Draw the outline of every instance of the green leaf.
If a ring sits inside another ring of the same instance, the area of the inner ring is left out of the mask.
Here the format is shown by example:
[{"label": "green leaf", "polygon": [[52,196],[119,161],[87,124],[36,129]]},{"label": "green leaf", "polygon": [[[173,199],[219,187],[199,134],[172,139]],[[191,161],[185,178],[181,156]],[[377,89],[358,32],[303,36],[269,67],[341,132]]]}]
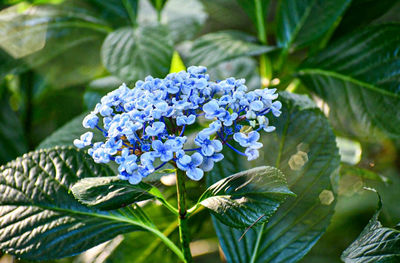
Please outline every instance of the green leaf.
[{"label": "green leaf", "polygon": [[342,260],[347,263],[379,263],[399,262],[400,258],[400,231],[396,229],[385,227],[379,222],[378,218],[382,208],[382,204],[380,200],[378,210],[371,219],[360,235],[343,253],[341,257]]},{"label": "green leaf", "polygon": [[95,177],[80,179],[71,189],[71,190],[76,199],[84,205],[102,210],[111,210],[123,207],[132,203],[150,199],[154,197],[154,196],[147,192],[151,190],[152,186],[144,183],[141,183],[137,185],[133,185],[126,181],[122,180],[115,176],[110,177]]},{"label": "green leaf", "polygon": [[286,179],[282,173],[276,168],[263,166],[255,168],[229,176],[217,182],[208,188],[200,198],[198,202],[210,210],[215,217],[225,224],[237,228],[244,228],[254,224],[260,224],[267,221],[269,218],[285,200],[290,195],[294,195],[287,187]]},{"label": "green leaf", "polygon": [[70,191],[70,187],[80,179],[89,176],[108,176],[114,174],[106,166],[95,164],[89,156],[80,151],[70,148],[55,148],[47,150],[41,150],[27,154],[0,168],[0,189],[3,194],[0,197],[0,249],[8,253],[24,258],[35,260],[43,260],[66,257],[79,253],[101,243],[113,238],[119,234],[140,230],[146,230],[157,233],[148,219],[138,207],[110,212],[103,212],[88,208],[77,201]]},{"label": "green leaf", "polygon": [[27,151],[28,149],[23,130],[20,120],[15,112],[11,108],[9,104],[9,100],[8,96],[4,96],[0,101],[0,160],[0,164],[3,164],[19,156]]},{"label": "green leaf", "polygon": [[164,77],[169,71],[170,62],[172,58],[173,50],[172,40],[169,35],[167,28],[159,26],[145,26],[134,28],[122,28],[115,31],[108,35],[103,44],[101,54],[103,63],[108,70],[120,78],[124,81],[135,81],[140,79],[144,79],[148,74],[154,77]]},{"label": "green leaf", "polygon": [[269,52],[275,49],[274,47],[265,46],[254,43],[256,40],[255,38],[242,32],[230,30],[231,31],[223,31],[215,33],[210,33],[202,36],[195,40],[191,49],[191,50],[187,65],[202,65],[210,67],[216,66],[220,63],[226,61],[236,58],[246,56],[255,56]]},{"label": "green leaf", "polygon": [[358,167],[345,164],[341,164],[340,171],[340,176],[347,176],[345,175],[352,176],[356,176],[364,180],[371,180],[381,182],[386,184],[390,182],[390,179],[382,175],[378,174],[374,172],[373,171]]},{"label": "green leaf", "polygon": [[377,130],[385,132],[389,136],[395,138],[400,137],[400,91],[400,75],[398,70],[400,59],[398,48],[400,44],[400,25],[390,24],[392,25],[380,25],[361,30],[336,42],[317,55],[308,59],[301,67],[299,73],[301,79],[307,87],[327,102],[330,107],[329,116],[335,127],[348,134],[363,138],[373,139]]},{"label": "green leaf", "polygon": [[277,34],[278,46],[290,51],[293,48],[297,48],[305,46],[309,44],[320,37],[330,29],[345,10],[351,0],[305,0],[301,1],[295,0],[281,0],[277,15]]},{"label": "green leaf", "polygon": [[372,0],[353,0],[348,8],[345,13],[338,27],[335,31],[333,38],[337,39],[338,37],[343,36],[358,29],[366,26],[389,11],[397,2],[392,0],[382,0],[378,1]]},{"label": "green leaf", "polygon": [[[89,130],[82,126],[82,122],[84,118],[88,113],[83,113],[72,120],[57,130],[38,145],[37,149],[51,148],[55,146],[73,146],[73,141],[78,138],[84,133]],[[97,130],[91,130],[94,134],[93,141],[100,141],[104,139],[104,138],[101,132]]]},{"label": "green leaf", "polygon": [[184,70],[186,70],[186,66],[184,64],[178,52],[176,51],[174,51],[171,63],[170,69],[170,73],[175,73]]},{"label": "green leaf", "polygon": [[[272,125],[276,126],[276,131],[264,136],[263,141],[264,158],[260,157],[259,163],[249,165],[273,165],[279,168],[286,176],[289,188],[298,196],[286,200],[268,222],[248,231],[240,242],[237,241],[244,232],[223,225],[217,220],[213,220],[221,245],[228,262],[254,263],[259,262],[297,262],[311,249],[325,231],[330,222],[334,210],[335,198],[331,188],[330,176],[339,166],[339,157],[334,135],[327,120],[308,97],[287,93],[281,93],[279,99],[282,103],[282,114],[278,119],[271,118]],[[211,181],[225,177],[237,169],[243,169],[243,164],[245,160],[237,155],[230,156],[225,154],[225,159],[217,165],[217,168],[210,173],[209,177],[213,177]],[[231,162],[235,166],[230,166]]]},{"label": "green leaf", "polygon": [[150,0],[150,1],[154,8],[156,8],[156,9],[161,11],[166,3],[168,1],[166,0]]},{"label": "green leaf", "polygon": [[[109,0],[105,1],[101,0],[87,0],[86,3],[89,4],[92,9],[97,13],[99,17],[103,18],[106,22],[116,28],[123,26],[131,25],[131,16],[136,16],[135,10],[137,12],[136,7],[137,9],[138,0],[124,0],[124,1],[118,0]],[[127,3],[128,7],[132,7],[129,11],[123,2]]]},{"label": "green leaf", "polygon": [[[0,17],[0,46],[15,59],[10,66],[0,67],[0,76],[32,68],[44,75],[54,85],[63,87],[87,81],[95,75],[100,73],[101,67],[98,54],[100,43],[110,29],[105,21],[99,18],[97,14],[89,10],[87,6],[72,4],[68,1],[58,5],[46,5],[32,6],[22,3],[6,9]],[[14,62],[15,67],[11,67]]]},{"label": "green leaf", "polygon": [[[171,37],[175,44],[187,40],[191,39],[197,34],[201,27],[206,22],[207,14],[204,9],[202,1],[196,0],[168,0],[161,13],[161,22],[169,29]],[[138,20],[139,24],[144,25],[150,23],[158,23],[158,16],[156,11],[148,1],[144,0],[139,2],[139,7]]]}]

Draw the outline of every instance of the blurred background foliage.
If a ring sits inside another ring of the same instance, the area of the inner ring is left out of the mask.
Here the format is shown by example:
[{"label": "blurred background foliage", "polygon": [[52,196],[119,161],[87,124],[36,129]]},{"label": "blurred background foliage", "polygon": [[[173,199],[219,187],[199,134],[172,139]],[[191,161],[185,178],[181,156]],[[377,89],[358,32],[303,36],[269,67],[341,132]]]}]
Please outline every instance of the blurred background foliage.
[{"label": "blurred background foliage", "polygon": [[[226,49],[233,48],[232,39],[224,40],[224,35],[204,35],[223,30],[239,30],[250,35],[256,35],[256,29],[252,22],[258,18],[248,15],[246,1],[220,0],[172,0],[166,1],[96,0],[1,0],[0,8],[0,165],[5,163],[37,147],[41,141],[73,118],[92,108],[101,97],[124,81],[131,84],[149,74],[160,77],[168,73],[174,49],[179,51],[186,65],[199,64],[209,66],[210,73],[216,80],[232,76],[246,78],[249,88],[258,88],[262,82],[257,61],[250,56],[225,58],[222,64],[209,50],[201,51],[200,47],[212,37],[225,41]],[[320,241],[301,262],[340,262],[340,254],[359,234],[365,226],[376,208],[376,195],[362,189],[367,186],[375,188],[381,193],[384,203],[382,219],[383,223],[391,226],[400,221],[399,193],[400,185],[400,141],[380,135],[366,137],[346,136],[337,130],[337,143],[340,149],[342,166],[333,180],[339,192],[336,210],[330,226]],[[173,255],[155,237],[137,231],[114,240],[75,257],[59,260],[53,262],[162,262]],[[344,13],[340,24],[331,36],[333,40],[368,25],[386,22],[400,22],[400,2],[393,0],[354,0]],[[218,244],[210,217],[193,217],[191,224],[193,240],[192,247],[196,262],[221,262]],[[306,50],[302,49],[290,55],[280,74],[270,84],[280,90],[291,89],[296,83],[296,92],[311,95],[298,81],[289,83],[285,75],[293,70],[307,55],[319,49],[314,45]],[[271,11],[265,15],[268,25],[266,39],[271,45],[276,44],[276,33],[275,13]],[[162,225],[167,221],[160,219],[157,223],[177,242],[176,222],[170,225]],[[162,207],[148,206],[147,211],[154,218],[166,217]],[[189,193],[195,198],[202,193],[197,184],[191,182]],[[8,255],[1,255],[0,263],[13,262],[22,262]],[[265,52],[249,45],[243,53],[251,49],[254,55]],[[280,1],[273,0],[268,10],[275,10]],[[324,102],[314,97],[322,110],[327,110]],[[190,53],[194,45],[198,48],[195,55]],[[127,35],[128,27],[135,27]],[[169,188],[165,187],[167,197]],[[346,123],[352,128],[353,123]],[[141,246],[145,243],[152,246]],[[162,27],[156,22],[161,21]],[[163,184],[168,185],[168,179]]]}]

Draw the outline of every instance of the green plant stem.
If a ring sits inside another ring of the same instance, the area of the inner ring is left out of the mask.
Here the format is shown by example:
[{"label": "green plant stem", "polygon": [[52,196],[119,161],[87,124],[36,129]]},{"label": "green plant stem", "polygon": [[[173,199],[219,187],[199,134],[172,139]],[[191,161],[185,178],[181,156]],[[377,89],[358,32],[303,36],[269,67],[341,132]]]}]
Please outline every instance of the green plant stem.
[{"label": "green plant stem", "polygon": [[136,20],[138,7],[136,2],[132,6],[132,3],[130,1],[126,0],[122,0],[122,2],[124,6],[127,11],[133,27],[135,27],[137,24]]},{"label": "green plant stem", "polygon": [[184,183],[185,176],[185,172],[179,169],[176,169],[176,177],[177,181],[176,183],[177,189],[178,209],[179,213],[178,218],[179,229],[180,241],[183,254],[185,259],[183,262],[188,263],[192,262],[192,258],[189,244],[190,242],[188,223],[187,211],[186,206],[186,198],[185,181]]},{"label": "green plant stem", "polygon": [[163,7],[163,1],[161,0],[156,0],[156,4],[157,16],[157,20],[160,24],[161,20],[161,14]]},{"label": "green plant stem", "polygon": [[[151,254],[155,251],[160,244],[161,243],[161,239],[156,239],[155,241],[151,243],[149,247],[142,253],[141,254],[139,258],[137,258],[135,262],[139,263],[143,262],[147,262],[146,261]],[[179,222],[175,221],[172,223],[162,232],[164,236],[168,237],[177,227]],[[180,251],[181,257],[180,257],[183,261],[184,259],[182,252],[178,249]]]},{"label": "green plant stem", "polygon": [[167,247],[168,246],[182,261],[183,259],[185,263],[186,261],[186,256],[182,254],[182,252],[169,238],[157,229],[156,229],[152,227],[149,227],[145,230],[147,230],[155,235],[161,239]]},{"label": "green plant stem", "polygon": [[32,135],[33,113],[34,109],[33,104],[33,95],[34,77],[34,73],[31,71],[29,71],[21,75],[21,85],[23,86],[25,93],[25,112],[24,127],[24,131],[27,141],[29,151],[34,149],[34,145]]},{"label": "green plant stem", "polygon": [[[261,0],[254,0],[255,7],[256,13],[257,24],[258,38],[261,43],[265,45],[267,44],[267,38],[264,13],[265,10],[262,9],[262,5]],[[263,88],[264,87],[268,86],[270,81],[272,77],[272,69],[271,62],[269,58],[266,54],[262,54],[260,57],[260,72],[262,84]]]}]

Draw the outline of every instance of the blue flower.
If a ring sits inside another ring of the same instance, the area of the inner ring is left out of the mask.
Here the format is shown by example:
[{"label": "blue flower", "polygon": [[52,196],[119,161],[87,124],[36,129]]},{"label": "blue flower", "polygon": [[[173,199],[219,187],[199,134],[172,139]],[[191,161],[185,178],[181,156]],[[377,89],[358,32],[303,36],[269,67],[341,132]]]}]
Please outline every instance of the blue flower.
[{"label": "blue flower", "polygon": [[221,151],[223,147],[221,142],[218,140],[210,140],[210,137],[208,136],[203,136],[202,134],[198,134],[195,139],[195,144],[201,147],[201,153],[205,156],[212,156],[215,152],[219,152]]},{"label": "blue flower", "polygon": [[252,148],[250,147],[245,150],[245,154],[247,157],[249,162],[250,161],[257,159],[259,157],[259,153],[258,149]]},{"label": "blue flower", "polygon": [[108,163],[110,160],[110,156],[108,153],[108,149],[104,147],[103,148],[104,144],[102,144],[101,147],[100,147],[93,151],[91,155],[95,162],[98,163]]},{"label": "blue flower", "polygon": [[119,173],[121,173],[125,171],[126,173],[131,174],[136,170],[138,169],[138,166],[136,162],[137,160],[137,156],[133,154],[129,154],[124,157],[124,158],[120,165],[118,168]]},{"label": "blue flower", "polygon": [[210,136],[214,134],[220,130],[222,126],[222,123],[218,120],[211,123],[208,128],[206,128],[199,132],[199,136],[201,133],[201,136]]},{"label": "blue flower", "polygon": [[[149,172],[149,174],[153,172],[155,170],[153,165],[155,160],[154,156],[155,157],[153,152],[146,152],[141,155],[140,159],[142,166],[141,171],[145,173]],[[147,173],[146,176],[148,175]],[[144,169],[145,168],[147,169]]]},{"label": "blue flower", "polygon": [[221,161],[224,157],[224,155],[220,153],[215,153],[211,156],[205,156],[203,159],[203,161],[199,168],[203,170],[205,172],[211,171],[213,169],[215,161],[216,162],[217,162]]},{"label": "blue flower", "polygon": [[211,100],[211,101],[205,104],[204,103],[203,110],[205,113],[205,118],[209,119],[213,119],[217,117],[220,117],[225,115],[226,111],[225,109],[221,108],[216,100]]},{"label": "blue flower", "polygon": [[[259,89],[248,92],[244,79],[228,78],[218,82],[211,81],[205,67],[196,67],[192,66],[186,71],[168,74],[164,79],[154,78],[149,76],[142,80],[136,82],[134,88],[130,89],[124,84],[117,89],[104,96],[89,115],[84,118],[82,125],[86,128],[97,129],[102,132],[104,139],[92,144],[93,136],[91,132],[83,134],[79,139],[74,140],[74,144],[80,149],[88,146],[88,152],[95,162],[101,163],[114,162],[118,165],[119,177],[133,184],[139,183],[142,179],[167,163],[176,164],[179,169],[186,171],[187,176],[194,180],[199,180],[203,175],[203,171],[210,171],[213,167],[215,162],[221,161],[224,156],[220,152],[225,145],[237,153],[246,157],[250,160],[256,159],[259,155],[258,149],[262,148],[262,143],[258,142],[260,136],[258,131],[272,132],[276,127],[270,126],[267,116],[280,116],[282,104],[278,101],[274,101],[278,96],[275,89]],[[202,122],[198,134],[194,136],[194,143],[199,147],[189,149],[184,146],[192,142],[188,142],[185,132],[192,131],[186,127],[193,124],[200,118]],[[237,149],[228,142],[236,140],[244,150]],[[252,131],[246,134],[240,132],[243,126],[248,126]],[[162,163],[155,168],[155,162]],[[104,127],[99,127],[99,121]]]},{"label": "blue flower", "polygon": [[240,146],[245,147],[259,148],[262,147],[262,144],[258,142],[260,135],[259,133],[255,131],[252,131],[247,134],[247,135],[243,133],[235,133],[233,136],[234,140],[240,144]]},{"label": "blue flower", "polygon": [[174,137],[167,140],[166,143],[169,146],[173,152],[177,152],[183,148],[184,144],[187,140],[187,137],[185,136],[181,137]]},{"label": "blue flower", "polygon": [[159,140],[156,140],[152,142],[152,147],[154,151],[153,154],[154,157],[159,157],[162,162],[166,162],[171,160],[173,157],[173,153],[171,145],[167,142],[163,143]]},{"label": "blue flower", "polygon": [[165,124],[162,122],[154,122],[152,126],[147,126],[145,130],[147,135],[150,136],[157,136],[165,131]]},{"label": "blue flower", "polygon": [[185,155],[177,160],[177,164],[178,168],[184,171],[186,171],[186,175],[191,179],[196,181],[200,180],[203,177],[204,171],[197,167],[203,162],[203,156],[199,153],[197,152],[192,155],[193,156]]},{"label": "blue flower", "polygon": [[91,143],[93,136],[93,132],[86,132],[80,136],[80,139],[75,139],[73,143],[78,148],[83,148],[89,145],[91,145]]},{"label": "blue flower", "polygon": [[261,128],[266,132],[273,132],[276,128],[277,127],[271,126],[269,124],[269,119],[264,116],[258,116],[257,119],[260,126],[260,128]]},{"label": "blue flower", "polygon": [[236,112],[235,112],[231,114],[227,111],[226,110],[224,115],[220,117],[220,120],[223,122],[224,126],[230,126],[234,123],[232,122],[237,119],[238,115]]},{"label": "blue flower", "polygon": [[87,128],[94,129],[98,123],[99,119],[97,115],[93,113],[91,113],[84,118],[82,123],[83,127]]},{"label": "blue flower", "polygon": [[110,155],[114,155],[119,151],[121,150],[122,144],[122,140],[117,140],[114,138],[110,138],[110,139],[106,141],[105,146],[108,150],[108,152]]},{"label": "blue flower", "polygon": [[277,101],[276,100],[273,104],[272,102],[271,109],[271,110],[273,114],[275,117],[279,117],[281,113],[280,108],[281,110],[282,105],[281,102]]},{"label": "blue flower", "polygon": [[196,118],[196,116],[192,114],[192,115],[187,116],[183,115],[184,116],[179,116],[176,118],[176,122],[178,126],[189,125],[193,124],[195,122]]},{"label": "blue flower", "polygon": [[252,101],[249,106],[250,110],[255,111],[260,111],[264,109],[264,104],[261,102],[263,101],[257,100],[253,101]]}]

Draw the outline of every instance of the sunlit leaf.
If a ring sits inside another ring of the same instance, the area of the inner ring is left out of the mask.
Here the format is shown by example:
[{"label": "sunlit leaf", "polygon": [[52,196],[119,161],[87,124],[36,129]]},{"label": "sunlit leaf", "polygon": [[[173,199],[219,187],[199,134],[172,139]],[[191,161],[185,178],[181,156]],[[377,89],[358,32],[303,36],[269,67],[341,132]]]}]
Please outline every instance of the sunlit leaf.
[{"label": "sunlit leaf", "polygon": [[143,183],[134,186],[127,181],[122,180],[115,176],[109,176],[107,177],[96,177],[84,178],[78,181],[71,189],[72,193],[78,201],[85,205],[103,210],[108,210],[117,209],[128,205],[132,203],[150,199],[154,197],[149,192],[153,186]]},{"label": "sunlit leaf", "polygon": [[255,43],[256,39],[254,37],[238,31],[221,31],[223,32],[210,33],[202,36],[195,40],[190,51],[187,65],[202,65],[210,67],[218,65],[219,63],[243,56],[254,56],[269,52],[275,49],[273,47],[265,46]]},{"label": "sunlit leaf", "polygon": [[288,189],[285,177],[277,168],[263,166],[251,169],[232,175],[220,180],[208,188],[200,198],[198,202],[210,210],[215,217],[225,224],[237,228],[244,228],[254,224],[260,224],[266,222],[270,217],[285,200],[289,196],[295,195]]},{"label": "sunlit leaf", "polygon": [[382,131],[391,137],[396,138],[400,136],[400,87],[400,77],[399,70],[400,56],[398,50],[400,42],[400,25],[393,24],[389,25],[380,25],[361,30],[344,38],[329,46],[314,57],[310,57],[302,66],[300,70],[300,77],[306,86],[327,102],[330,107],[329,116],[335,127],[348,134],[366,139],[374,139],[377,131]]},{"label": "sunlit leaf", "polygon": [[135,29],[130,27],[122,28],[108,35],[103,44],[101,51],[103,63],[108,70],[113,74],[117,76],[124,81],[134,81],[145,78],[146,76],[151,75],[154,77],[164,77],[169,71],[170,63],[172,58],[173,50],[172,41],[169,35],[168,29],[162,26],[141,26]]}]

